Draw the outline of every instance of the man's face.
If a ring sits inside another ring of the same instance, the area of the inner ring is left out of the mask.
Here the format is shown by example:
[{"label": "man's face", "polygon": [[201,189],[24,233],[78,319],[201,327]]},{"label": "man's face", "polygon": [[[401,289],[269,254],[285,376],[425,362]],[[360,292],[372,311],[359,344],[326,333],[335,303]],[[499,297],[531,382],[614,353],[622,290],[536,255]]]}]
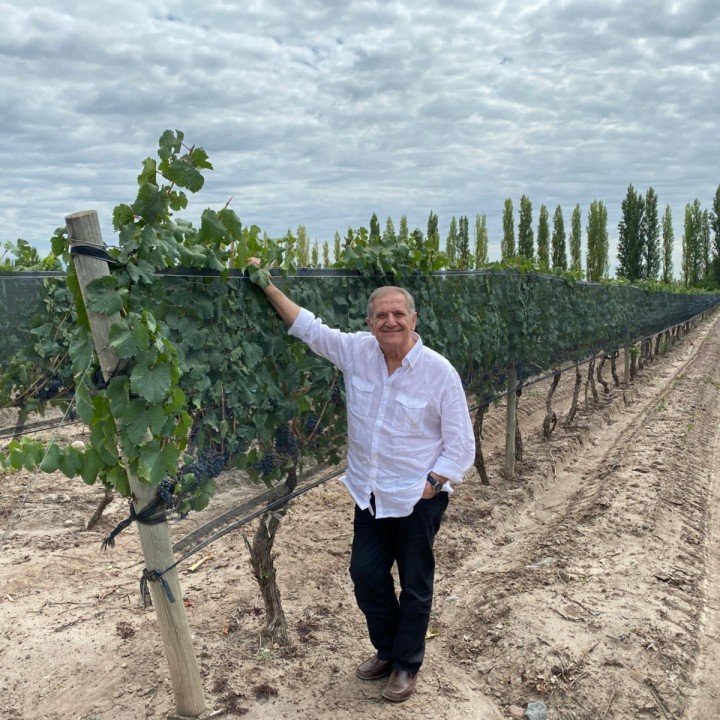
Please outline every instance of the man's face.
[{"label": "man's face", "polygon": [[367,320],[368,327],[377,340],[384,353],[408,352],[413,344],[411,334],[416,328],[416,314],[409,312],[405,298],[401,293],[393,292],[382,296],[373,302],[372,317]]}]

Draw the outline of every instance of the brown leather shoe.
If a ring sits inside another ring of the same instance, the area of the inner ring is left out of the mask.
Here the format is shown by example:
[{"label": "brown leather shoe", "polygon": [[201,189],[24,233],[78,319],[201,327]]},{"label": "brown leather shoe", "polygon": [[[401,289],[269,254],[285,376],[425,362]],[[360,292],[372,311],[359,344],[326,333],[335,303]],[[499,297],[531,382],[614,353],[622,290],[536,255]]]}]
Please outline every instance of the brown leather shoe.
[{"label": "brown leather shoe", "polygon": [[359,679],[368,681],[380,679],[389,676],[392,670],[390,661],[379,660],[377,656],[374,656],[360,665],[356,670],[356,675]]},{"label": "brown leather shoe", "polygon": [[392,672],[386,687],[381,693],[384,698],[393,702],[402,702],[408,699],[415,691],[416,687],[417,674],[402,670]]}]

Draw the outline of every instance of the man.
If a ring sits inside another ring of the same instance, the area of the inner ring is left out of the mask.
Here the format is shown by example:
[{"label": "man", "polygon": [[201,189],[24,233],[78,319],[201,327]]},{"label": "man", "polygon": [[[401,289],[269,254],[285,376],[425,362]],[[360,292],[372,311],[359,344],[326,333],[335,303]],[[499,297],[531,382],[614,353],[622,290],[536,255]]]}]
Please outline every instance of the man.
[{"label": "man", "polygon": [[[415,330],[417,318],[413,297],[404,289],[388,286],[379,288],[369,297],[366,320],[369,332],[346,333],[327,327],[309,311],[301,308],[270,282],[263,290],[292,335],[305,342],[316,353],[332,361],[343,373],[347,398],[348,436],[347,472],[343,480],[356,503],[350,569],[358,605],[366,618],[370,639],[377,653],[357,668],[356,675],[364,681],[390,677],[381,695],[390,701],[403,702],[415,691],[417,675],[423,660],[425,640],[432,603],[434,568],[433,544],[451,493],[451,483],[459,482],[474,460],[475,444],[467,403],[458,373],[445,358],[424,346]],[[397,599],[391,568],[396,562],[402,591]],[[260,265],[254,257],[250,264]]]}]

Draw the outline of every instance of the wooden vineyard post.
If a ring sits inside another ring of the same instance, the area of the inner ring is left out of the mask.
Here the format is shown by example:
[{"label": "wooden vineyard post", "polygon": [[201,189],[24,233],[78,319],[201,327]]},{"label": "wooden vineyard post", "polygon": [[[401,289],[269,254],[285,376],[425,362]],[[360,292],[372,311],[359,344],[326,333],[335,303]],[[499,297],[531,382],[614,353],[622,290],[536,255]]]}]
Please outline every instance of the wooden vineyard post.
[{"label": "wooden vineyard post", "polygon": [[508,370],[507,402],[506,425],[506,436],[504,473],[507,478],[513,478],[515,469],[516,449],[515,430],[516,430],[517,390],[517,366],[513,363]]},{"label": "wooden vineyard post", "polygon": [[[178,715],[195,718],[205,710],[205,699],[198,665],[192,641],[177,570],[173,569],[163,575],[176,601],[170,602],[160,582],[148,582],[157,615],[170,672]],[[138,532],[147,570],[163,571],[175,562],[167,523],[149,524],[138,523]],[[94,343],[104,378],[108,381],[119,360],[108,342],[110,325],[120,320],[119,314],[109,316],[87,311]],[[84,211],[66,216],[66,224],[71,248],[82,245],[103,246],[98,217],[96,211]],[[91,281],[110,274],[106,261],[83,255],[76,254],[73,259],[84,302],[87,308],[86,288]],[[143,482],[128,468],[129,480],[135,511],[139,512],[153,500],[156,491]]]}]

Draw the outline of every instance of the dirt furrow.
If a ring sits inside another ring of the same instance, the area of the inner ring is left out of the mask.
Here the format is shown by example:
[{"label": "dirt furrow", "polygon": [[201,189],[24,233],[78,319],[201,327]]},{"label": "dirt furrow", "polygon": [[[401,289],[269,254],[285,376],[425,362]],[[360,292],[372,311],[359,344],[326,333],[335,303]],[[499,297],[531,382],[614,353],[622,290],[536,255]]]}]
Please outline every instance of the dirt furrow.
[{"label": "dirt furrow", "polygon": [[682,717],[693,682],[701,623],[708,624],[701,591],[708,571],[704,548],[708,531],[708,501],[713,473],[713,449],[716,443],[719,340],[716,321],[703,331],[703,339],[656,368],[632,405],[606,428],[602,445],[577,458],[515,520],[515,529],[502,529],[507,541],[489,558],[477,557],[466,564],[463,575],[483,589],[482,603],[455,615],[452,623],[467,630],[453,634],[453,648],[478,669],[486,692],[497,697],[509,695],[516,703],[540,693],[566,718],[661,716]]}]

